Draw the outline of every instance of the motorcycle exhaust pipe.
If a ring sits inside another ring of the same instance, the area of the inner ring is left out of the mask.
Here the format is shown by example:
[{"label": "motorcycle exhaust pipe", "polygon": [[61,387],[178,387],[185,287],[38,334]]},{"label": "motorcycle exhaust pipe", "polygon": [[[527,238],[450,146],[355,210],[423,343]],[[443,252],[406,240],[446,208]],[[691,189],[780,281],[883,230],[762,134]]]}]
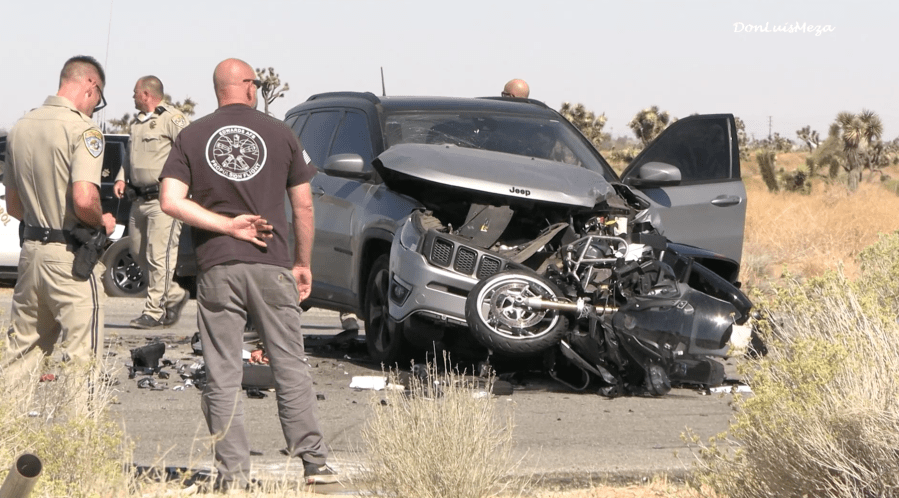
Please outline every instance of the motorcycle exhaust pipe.
[{"label": "motorcycle exhaust pipe", "polygon": [[[579,299],[574,303],[570,302],[552,301],[545,300],[539,297],[531,297],[527,298],[518,298],[524,306],[538,310],[553,310],[577,314],[577,316],[582,317],[587,315],[587,307],[590,306],[584,299]],[[593,306],[596,315],[611,314],[618,311],[618,307],[600,306]]]},{"label": "motorcycle exhaust pipe", "polygon": [[0,488],[0,498],[25,498],[30,495],[42,470],[42,464],[40,459],[35,455],[26,453],[21,455],[17,458],[3,484]]}]

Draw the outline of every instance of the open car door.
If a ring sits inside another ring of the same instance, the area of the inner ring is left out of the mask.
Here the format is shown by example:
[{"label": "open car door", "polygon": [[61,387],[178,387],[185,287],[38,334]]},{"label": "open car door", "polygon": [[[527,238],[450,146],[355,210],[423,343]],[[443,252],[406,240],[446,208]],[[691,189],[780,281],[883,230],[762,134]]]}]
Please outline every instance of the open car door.
[{"label": "open car door", "polygon": [[741,259],[746,210],[746,193],[740,172],[738,137],[733,115],[728,114],[690,116],[677,121],[666,129],[638,155],[621,176],[622,182],[643,192],[657,207],[661,218],[664,235],[673,242],[696,246],[718,253],[739,263]]}]

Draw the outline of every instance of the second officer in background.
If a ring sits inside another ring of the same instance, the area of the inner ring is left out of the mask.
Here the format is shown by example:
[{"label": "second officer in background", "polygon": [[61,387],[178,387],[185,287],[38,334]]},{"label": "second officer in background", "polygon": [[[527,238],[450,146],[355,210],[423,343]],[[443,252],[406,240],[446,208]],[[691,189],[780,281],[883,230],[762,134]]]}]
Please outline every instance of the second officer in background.
[{"label": "second officer in background", "polygon": [[129,162],[119,171],[114,188],[117,197],[122,198],[128,189],[133,202],[130,214],[129,230],[131,252],[148,278],[147,298],[142,315],[130,322],[131,327],[142,329],[152,329],[173,325],[179,320],[181,312],[189,299],[189,294],[173,280],[177,260],[181,223],[163,212],[159,203],[159,175],[176,138],[188,121],[179,110],[164,101],[163,83],[156,76],[144,76],[134,86],[134,106],[140,112],[131,127]]}]

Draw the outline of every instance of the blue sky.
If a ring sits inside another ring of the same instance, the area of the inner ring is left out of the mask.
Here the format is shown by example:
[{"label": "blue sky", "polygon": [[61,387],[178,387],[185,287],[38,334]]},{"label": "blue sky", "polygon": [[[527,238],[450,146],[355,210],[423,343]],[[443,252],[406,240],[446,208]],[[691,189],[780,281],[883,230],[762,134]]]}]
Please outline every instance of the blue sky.
[{"label": "blue sky", "polygon": [[106,67],[108,108],[94,118],[105,121],[133,110],[132,91],[136,78],[150,73],[161,78],[167,90],[177,101],[189,96],[198,102],[198,116],[216,108],[210,77],[217,62],[236,56],[256,67],[274,67],[292,89],[270,109],[278,116],[313,93],[336,90],[381,91],[380,68],[384,68],[388,95],[497,96],[506,80],[517,76],[530,82],[531,96],[557,109],[564,101],[579,102],[609,118],[605,129],[615,135],[630,134],[625,125],[640,109],[656,104],[678,118],[694,113],[730,112],[744,119],[750,133],[762,139],[770,129],[795,140],[795,130],[809,124],[824,136],[838,111],[876,110],[884,122],[884,139],[899,137],[898,67],[892,54],[898,41],[894,25],[899,16],[899,4],[888,2],[803,1],[799,2],[678,0],[664,1],[467,1],[446,2],[406,1],[169,1],[86,0],[66,2],[52,0],[5,4],[2,32],[4,78],[0,79],[0,127],[8,129],[22,114],[56,92],[61,64],[73,54],[96,56]]}]

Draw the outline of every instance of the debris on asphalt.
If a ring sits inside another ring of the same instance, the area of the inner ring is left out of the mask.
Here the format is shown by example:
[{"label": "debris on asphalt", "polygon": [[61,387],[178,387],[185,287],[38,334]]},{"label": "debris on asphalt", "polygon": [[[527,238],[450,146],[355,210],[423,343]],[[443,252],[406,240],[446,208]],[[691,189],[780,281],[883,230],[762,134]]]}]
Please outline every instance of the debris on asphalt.
[{"label": "debris on asphalt", "polygon": [[160,361],[165,353],[166,347],[164,342],[154,342],[145,346],[139,347],[131,350],[131,357],[134,370],[145,369],[149,369],[153,371],[158,371]]},{"label": "debris on asphalt", "polygon": [[707,390],[709,394],[728,393],[732,394],[737,393],[752,393],[752,390],[749,386],[741,384],[734,385],[724,385],[710,388]]},{"label": "debris on asphalt", "polygon": [[354,376],[349,387],[354,389],[367,390],[383,390],[387,385],[387,381],[386,377],[380,376]]}]

